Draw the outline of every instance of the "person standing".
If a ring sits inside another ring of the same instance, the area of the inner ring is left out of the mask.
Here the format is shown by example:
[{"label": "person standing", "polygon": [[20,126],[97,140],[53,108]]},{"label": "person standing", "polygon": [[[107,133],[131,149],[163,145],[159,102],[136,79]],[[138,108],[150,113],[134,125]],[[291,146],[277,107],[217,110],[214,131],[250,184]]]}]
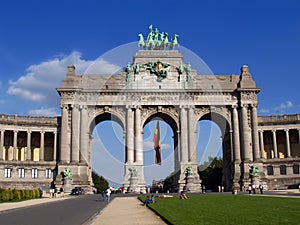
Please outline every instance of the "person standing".
[{"label": "person standing", "polygon": [[108,202],[110,201],[110,196],[111,192],[110,187],[108,187],[105,192],[106,196],[107,203]]},{"label": "person standing", "polygon": [[259,186],[260,194],[263,194],[263,185],[261,183]]}]

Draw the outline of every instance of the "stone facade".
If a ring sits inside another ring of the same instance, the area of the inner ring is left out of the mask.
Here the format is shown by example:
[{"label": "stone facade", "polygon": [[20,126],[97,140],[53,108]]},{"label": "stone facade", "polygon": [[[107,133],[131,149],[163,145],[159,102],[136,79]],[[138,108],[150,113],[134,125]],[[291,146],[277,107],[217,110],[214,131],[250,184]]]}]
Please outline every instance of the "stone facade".
[{"label": "stone facade", "polygon": [[[0,171],[4,171],[0,177],[1,184],[11,187],[34,187],[50,185],[52,181],[59,185],[63,184],[62,173],[67,166],[72,171],[72,186],[92,186],[91,172],[92,132],[96,125],[106,120],[116,121],[123,128],[125,141],[124,186],[128,191],[144,192],[146,187],[144,175],[143,148],[143,127],[153,119],[160,119],[169,124],[173,132],[175,189],[197,192],[201,190],[201,180],[197,171],[197,123],[201,120],[212,120],[221,128],[223,144],[223,173],[226,190],[233,185],[238,186],[250,184],[249,167],[254,164],[258,166],[260,172],[259,179],[271,188],[281,184],[290,184],[300,182],[298,159],[300,154],[299,115],[264,117],[257,116],[257,95],[260,90],[254,82],[247,66],[242,66],[240,75],[200,75],[194,70],[183,63],[183,56],[176,50],[139,50],[133,58],[133,62],[127,70],[122,71],[120,75],[76,75],[74,66],[70,65],[61,87],[57,89],[61,99],[60,104],[62,113],[60,118],[23,117],[4,115],[0,118],[1,141],[0,145]],[[186,175],[187,168],[191,169],[191,174]],[[25,176],[21,175],[24,168]],[[131,173],[134,168],[135,176]]]}]

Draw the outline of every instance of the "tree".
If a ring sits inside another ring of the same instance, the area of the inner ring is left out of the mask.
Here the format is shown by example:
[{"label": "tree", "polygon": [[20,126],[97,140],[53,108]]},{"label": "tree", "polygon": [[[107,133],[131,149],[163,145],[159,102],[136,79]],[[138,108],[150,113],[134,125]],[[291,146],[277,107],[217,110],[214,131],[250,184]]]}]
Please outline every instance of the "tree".
[{"label": "tree", "polygon": [[106,179],[101,176],[100,176],[94,172],[92,172],[92,178],[94,185],[97,190],[97,193],[101,193],[102,191],[106,190],[109,185],[108,181]]},{"label": "tree", "polygon": [[203,164],[198,167],[199,173],[202,180],[202,184],[206,187],[205,188],[210,190],[217,191],[218,190],[218,186],[222,184],[222,178],[223,162],[222,158],[213,157],[209,157],[208,162],[204,162]]}]

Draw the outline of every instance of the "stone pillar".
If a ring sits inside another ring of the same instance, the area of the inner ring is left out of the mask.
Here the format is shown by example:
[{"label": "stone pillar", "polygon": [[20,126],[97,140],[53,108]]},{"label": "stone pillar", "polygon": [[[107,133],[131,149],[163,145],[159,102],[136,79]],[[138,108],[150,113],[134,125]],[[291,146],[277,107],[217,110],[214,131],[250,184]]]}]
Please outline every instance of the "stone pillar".
[{"label": "stone pillar", "polygon": [[80,162],[83,162],[88,163],[88,150],[89,146],[88,145],[89,135],[89,131],[87,125],[88,113],[87,109],[88,110],[87,106],[83,106],[81,107],[80,124],[80,154],[81,152],[80,158]]},{"label": "stone pillar", "polygon": [[3,160],[3,155],[4,141],[4,136],[5,130],[2,130],[1,128],[0,133],[1,131],[0,138],[0,160]]},{"label": "stone pillar", "polygon": [[[298,129],[298,133],[299,145],[299,150],[300,152],[300,129]],[[299,154],[300,154],[300,153],[299,153]]]},{"label": "stone pillar", "polygon": [[135,111],[135,146],[136,158],[136,162],[141,165],[143,165],[143,133],[141,125],[141,111],[140,107],[137,107]]},{"label": "stone pillar", "polygon": [[46,132],[42,131],[40,133],[40,151],[39,158],[40,156],[39,161],[44,161],[44,137],[45,133]]},{"label": "stone pillar", "polygon": [[80,124],[79,117],[79,109],[78,105],[73,105],[72,108],[72,134],[71,138],[72,142],[71,147],[71,155],[72,163],[78,163],[79,161],[79,138],[80,140],[79,133],[79,128]]},{"label": "stone pillar", "polygon": [[188,129],[189,133],[188,138],[188,161],[197,164],[197,157],[196,140],[196,127],[197,123],[194,120],[194,109],[191,107],[189,107],[188,110]]},{"label": "stone pillar", "polygon": [[14,130],[14,134],[13,145],[13,160],[16,160],[17,150],[17,135],[18,131],[16,130]]},{"label": "stone pillar", "polygon": [[60,155],[60,159],[61,163],[69,163],[70,161],[70,140],[68,123],[69,115],[69,109],[67,105],[63,105],[62,107],[62,111],[61,130],[61,140]]},{"label": "stone pillar", "polygon": [[289,130],[287,129],[285,129],[286,137],[286,142],[287,156],[289,159],[291,156],[290,145],[289,134]]},{"label": "stone pillar", "polygon": [[243,105],[242,108],[242,121],[243,127],[242,125],[243,145],[244,156],[243,154],[244,161],[248,162],[252,159],[251,142],[250,134],[250,130],[248,122],[248,107],[247,105]]},{"label": "stone pillar", "polygon": [[273,136],[273,146],[274,154],[274,158],[278,158],[277,145],[276,134],[276,130],[272,130]]},{"label": "stone pillar", "polygon": [[26,159],[27,161],[31,161],[32,160],[31,149],[31,131],[28,130],[27,133],[27,144]]},{"label": "stone pillar", "polygon": [[185,108],[183,107],[185,106],[181,106],[180,115],[180,124],[181,132],[180,130],[181,138],[181,163],[187,163],[188,161],[188,144],[187,127],[187,113]]},{"label": "stone pillar", "polygon": [[239,130],[239,126],[238,121],[239,123],[238,116],[237,107],[238,106],[234,105],[232,111],[233,109],[232,113],[233,129],[233,136],[234,154],[234,160],[235,162],[239,162],[241,161],[240,150],[240,145]]},{"label": "stone pillar", "polygon": [[252,132],[253,146],[252,144],[253,150],[253,159],[256,163],[260,158],[259,149],[259,144],[258,129],[257,112],[257,107],[258,106],[254,105],[252,107],[252,114],[251,112],[252,118]]},{"label": "stone pillar", "polygon": [[261,130],[260,132],[259,130],[260,138],[260,144],[261,158],[265,158],[264,151],[264,143],[263,134],[263,130]]},{"label": "stone pillar", "polygon": [[128,105],[127,110],[126,133],[126,137],[127,155],[127,162],[131,164],[134,162],[134,121],[132,108],[129,106]]},{"label": "stone pillar", "polygon": [[180,137],[179,139],[180,135],[180,131],[178,130],[177,130],[173,137],[174,141],[174,159],[175,171],[178,171],[180,167],[180,152],[179,154],[180,148]]},{"label": "stone pillar", "polygon": [[57,159],[57,132],[54,132],[54,146],[53,157],[53,161],[56,161]]}]

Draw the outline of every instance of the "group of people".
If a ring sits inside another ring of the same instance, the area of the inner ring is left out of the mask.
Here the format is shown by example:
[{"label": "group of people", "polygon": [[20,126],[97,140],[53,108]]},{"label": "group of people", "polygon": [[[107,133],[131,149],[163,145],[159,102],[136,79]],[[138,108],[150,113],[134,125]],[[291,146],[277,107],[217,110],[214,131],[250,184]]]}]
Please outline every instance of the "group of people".
[{"label": "group of people", "polygon": [[49,191],[50,195],[50,198],[56,198],[58,194],[60,197],[64,197],[64,189],[63,187],[57,188],[53,187],[55,188],[51,188],[51,186]]},{"label": "group of people", "polygon": [[[154,195],[151,195],[151,198],[150,195],[147,195],[146,200],[144,202],[144,206],[148,206],[146,205],[156,203],[156,200]],[[180,194],[179,198],[183,200],[187,199],[187,195],[183,192],[185,191],[181,191]],[[173,197],[172,195],[164,195],[162,196],[158,196],[158,198]]]},{"label": "group of people", "polygon": [[106,187],[108,188],[104,191],[104,189],[101,193],[102,201],[105,201],[106,199],[107,203],[111,201],[110,200],[111,191],[110,187]]},{"label": "group of people", "polygon": [[263,185],[262,184],[256,185],[252,184],[254,185],[249,184],[248,189],[249,194],[256,194],[256,190],[258,189],[261,195],[262,193],[263,195]]}]

